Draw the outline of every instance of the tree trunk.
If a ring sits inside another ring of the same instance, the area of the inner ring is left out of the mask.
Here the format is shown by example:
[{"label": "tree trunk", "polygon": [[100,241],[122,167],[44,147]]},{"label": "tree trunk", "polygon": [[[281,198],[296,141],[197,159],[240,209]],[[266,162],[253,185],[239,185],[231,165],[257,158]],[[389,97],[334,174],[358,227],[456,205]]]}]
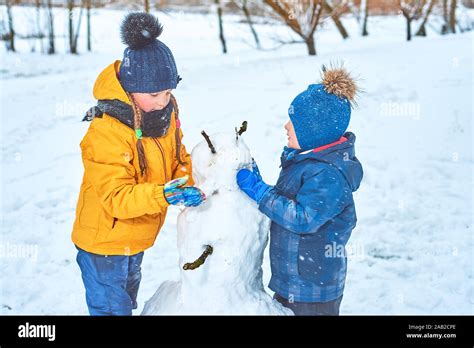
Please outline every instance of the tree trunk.
[{"label": "tree trunk", "polygon": [[78,52],[77,47],[77,43],[79,34],[83,11],[84,8],[82,3],[81,7],[77,24],[77,27],[75,31],[74,28],[74,0],[68,0],[68,14],[69,12],[68,21],[69,35],[70,53],[73,54],[77,54]]},{"label": "tree trunk", "polygon": [[41,15],[40,17],[41,11],[41,2],[40,0],[36,0],[36,17],[37,35],[39,40],[40,46],[40,52],[43,53],[44,51],[43,41],[44,33],[42,32],[41,25],[41,19],[40,21]]},{"label": "tree trunk", "polygon": [[448,0],[443,0],[443,17],[446,23],[448,22]]},{"label": "tree trunk", "polygon": [[425,26],[436,2],[436,0],[431,0],[427,11],[419,28],[416,34],[414,35],[419,36],[426,36],[426,30]]},{"label": "tree trunk", "polygon": [[48,42],[49,40],[48,49],[48,54],[55,54],[55,45],[54,24],[54,16],[52,6],[52,0],[47,0],[47,10],[48,30]]},{"label": "tree trunk", "polygon": [[243,0],[242,7],[242,9],[245,15],[247,22],[248,23],[253,36],[256,43],[257,48],[260,49],[261,47],[258,35],[253,25],[250,13],[247,7],[247,0]]},{"label": "tree trunk", "polygon": [[150,7],[149,0],[145,0],[144,3],[144,9],[146,13],[149,13]]},{"label": "tree trunk", "polygon": [[73,40],[74,35],[73,28],[73,13],[74,1],[72,0],[68,0],[67,4],[68,8],[68,31],[69,43],[70,53],[75,54],[75,49],[73,44],[74,38]]},{"label": "tree trunk", "polygon": [[412,37],[411,30],[411,21],[413,21],[409,18],[407,18],[407,41],[410,41]]},{"label": "tree trunk", "polygon": [[9,34],[9,43],[7,49],[12,51],[15,52],[15,43],[14,38],[15,40],[15,34],[13,22],[12,5],[12,4],[11,0],[6,0],[7,14],[8,18]]},{"label": "tree trunk", "polygon": [[423,24],[422,24],[415,35],[416,36],[420,36],[425,37],[427,36],[426,31],[425,25]]},{"label": "tree trunk", "polygon": [[443,0],[442,4],[443,12],[443,16],[444,22],[442,25],[441,30],[441,34],[444,35],[448,33],[448,0]]},{"label": "tree trunk", "polygon": [[340,16],[339,15],[335,13],[333,7],[326,1],[328,0],[324,0],[323,3],[323,7],[325,11],[329,14],[334,22],[338,30],[344,39],[348,38],[349,36],[345,28],[340,20]]},{"label": "tree trunk", "polygon": [[87,49],[90,53],[91,49],[91,22],[90,18],[91,4],[91,0],[86,0],[87,16]]},{"label": "tree trunk", "polygon": [[219,37],[222,44],[223,53],[226,54],[227,52],[226,42],[223,29],[222,10],[220,0],[215,0],[215,4],[217,5],[217,10],[219,26]]},{"label": "tree trunk", "polygon": [[80,32],[81,22],[84,8],[85,7],[81,6],[76,30],[74,36],[73,41],[74,53],[76,54],[78,53],[77,46],[78,39]]},{"label": "tree trunk", "polygon": [[451,33],[456,33],[456,27],[455,29],[456,23],[456,12],[457,0],[451,0],[451,3],[449,17],[449,28]]},{"label": "tree trunk", "polygon": [[367,29],[369,13],[369,0],[365,0],[364,16],[363,23],[362,32],[362,36],[368,36],[369,34]]},{"label": "tree trunk", "polygon": [[307,44],[308,54],[311,56],[315,56],[316,54],[316,50],[315,45],[314,38],[312,35],[305,40],[306,46]]}]

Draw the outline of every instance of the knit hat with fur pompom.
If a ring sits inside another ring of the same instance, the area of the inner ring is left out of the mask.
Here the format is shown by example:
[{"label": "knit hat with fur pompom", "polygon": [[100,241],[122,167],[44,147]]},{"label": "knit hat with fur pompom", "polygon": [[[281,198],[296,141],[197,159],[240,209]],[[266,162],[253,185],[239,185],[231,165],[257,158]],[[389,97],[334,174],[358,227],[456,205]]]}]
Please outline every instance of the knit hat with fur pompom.
[{"label": "knit hat with fur pompom", "polygon": [[339,140],[343,135],[347,129],[350,120],[352,104],[355,105],[355,98],[358,92],[358,88],[354,80],[343,66],[331,66],[328,68],[323,65],[322,70],[322,83],[309,85],[307,89],[296,97],[291,104],[289,110],[289,116],[293,124],[298,142],[303,151],[313,149]]}]

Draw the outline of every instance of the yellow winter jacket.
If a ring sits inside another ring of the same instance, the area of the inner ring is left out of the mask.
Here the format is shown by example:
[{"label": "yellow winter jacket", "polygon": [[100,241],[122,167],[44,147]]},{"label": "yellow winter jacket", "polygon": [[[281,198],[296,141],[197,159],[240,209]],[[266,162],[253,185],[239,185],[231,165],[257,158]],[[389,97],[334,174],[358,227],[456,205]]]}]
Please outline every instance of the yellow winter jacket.
[{"label": "yellow winter jacket", "polygon": [[[163,195],[163,185],[174,178],[189,175],[188,185],[193,185],[191,159],[182,143],[181,148],[181,159],[186,165],[180,165],[176,158],[176,142],[175,138],[176,120],[174,112],[169,130],[165,136],[158,138],[143,137],[143,141],[147,162],[147,175],[145,179],[141,176],[136,145],[136,138],[133,130],[116,119],[106,114],[99,118],[94,118],[86,134],[80,144],[84,169],[84,174],[77,205],[76,214],[71,240],[80,248],[92,253],[106,255],[132,255],[143,251],[152,246],[165,220],[168,204]],[[116,61],[103,70],[97,78],[93,91],[95,99],[118,99],[131,104],[117,77],[121,61]]]}]

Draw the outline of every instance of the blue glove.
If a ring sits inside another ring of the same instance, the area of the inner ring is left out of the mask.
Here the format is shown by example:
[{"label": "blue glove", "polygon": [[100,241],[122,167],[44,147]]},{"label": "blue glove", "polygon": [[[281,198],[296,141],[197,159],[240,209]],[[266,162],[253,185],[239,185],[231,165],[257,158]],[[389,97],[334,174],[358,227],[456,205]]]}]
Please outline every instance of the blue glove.
[{"label": "blue glove", "polygon": [[246,168],[239,170],[236,177],[238,186],[252,199],[256,201],[258,205],[264,196],[273,186],[268,185],[263,181],[257,165],[254,160],[252,163],[252,171]]},{"label": "blue glove", "polygon": [[180,178],[173,180],[169,182],[164,185],[164,195],[169,204],[174,205],[182,204],[187,207],[194,207],[199,205],[206,200],[206,196],[199,188],[190,186],[188,187],[183,187],[187,182],[189,178],[188,175]]}]

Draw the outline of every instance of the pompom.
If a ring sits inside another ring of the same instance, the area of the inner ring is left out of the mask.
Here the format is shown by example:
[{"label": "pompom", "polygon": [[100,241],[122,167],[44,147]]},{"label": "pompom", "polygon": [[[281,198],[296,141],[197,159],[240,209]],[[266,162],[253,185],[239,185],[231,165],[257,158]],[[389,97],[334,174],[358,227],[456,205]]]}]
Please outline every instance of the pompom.
[{"label": "pompom", "polygon": [[322,83],[325,87],[325,90],[329,93],[335,94],[339,97],[343,97],[347,98],[349,102],[354,103],[356,95],[359,91],[358,87],[355,81],[343,66],[341,65],[338,66],[332,65],[329,68],[324,65],[322,67]]},{"label": "pompom", "polygon": [[163,30],[163,27],[155,16],[144,12],[134,12],[128,14],[123,20],[121,26],[121,38],[123,43],[133,49],[140,49],[154,42],[157,37],[159,37]]}]

